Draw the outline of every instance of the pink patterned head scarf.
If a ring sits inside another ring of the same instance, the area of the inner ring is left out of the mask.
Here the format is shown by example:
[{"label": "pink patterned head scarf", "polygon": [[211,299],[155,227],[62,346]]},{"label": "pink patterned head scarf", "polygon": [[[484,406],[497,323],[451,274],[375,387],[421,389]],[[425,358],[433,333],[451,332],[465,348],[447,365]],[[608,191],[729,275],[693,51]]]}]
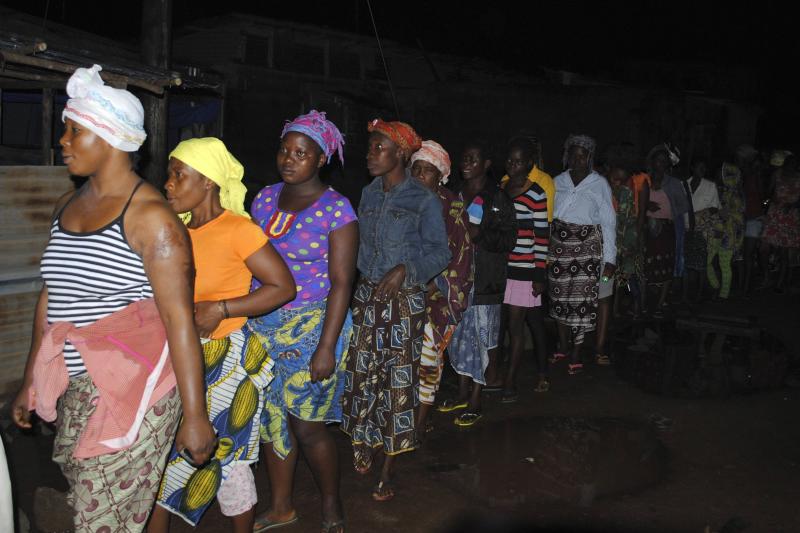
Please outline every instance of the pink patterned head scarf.
[{"label": "pink patterned head scarf", "polygon": [[421,143],[421,147],[410,158],[410,166],[417,160],[423,160],[435,166],[441,173],[440,184],[446,184],[451,170],[451,162],[449,155],[443,147],[435,141],[430,140],[426,140]]},{"label": "pink patterned head scarf", "polygon": [[329,163],[333,154],[337,153],[341,162],[344,163],[343,154],[343,147],[345,143],[341,133],[334,123],[328,120],[325,112],[319,112],[316,110],[312,110],[307,114],[298,116],[292,121],[287,121],[281,133],[281,139],[289,132],[298,132],[307,136],[316,142],[323,151],[326,156]]}]

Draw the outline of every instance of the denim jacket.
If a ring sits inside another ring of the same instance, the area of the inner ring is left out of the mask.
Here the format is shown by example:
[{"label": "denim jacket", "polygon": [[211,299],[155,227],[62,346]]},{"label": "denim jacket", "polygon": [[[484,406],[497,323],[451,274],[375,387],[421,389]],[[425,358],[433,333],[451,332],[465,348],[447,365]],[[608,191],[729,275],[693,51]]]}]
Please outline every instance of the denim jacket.
[{"label": "denim jacket", "polygon": [[681,181],[677,178],[673,177],[669,175],[665,175],[662,180],[662,187],[669,199],[673,221],[677,222],[677,219],[683,219],[683,215],[689,210],[690,204]]},{"label": "denim jacket", "polygon": [[383,191],[383,177],[377,177],[363,189],[358,211],[360,230],[360,244],[358,254],[357,267],[362,276],[373,282],[379,282],[388,271],[402,263],[406,268],[406,276],[403,287],[423,286],[448,266],[451,255],[449,249],[440,200],[435,193],[429,190],[407,173],[405,180],[387,192]]}]

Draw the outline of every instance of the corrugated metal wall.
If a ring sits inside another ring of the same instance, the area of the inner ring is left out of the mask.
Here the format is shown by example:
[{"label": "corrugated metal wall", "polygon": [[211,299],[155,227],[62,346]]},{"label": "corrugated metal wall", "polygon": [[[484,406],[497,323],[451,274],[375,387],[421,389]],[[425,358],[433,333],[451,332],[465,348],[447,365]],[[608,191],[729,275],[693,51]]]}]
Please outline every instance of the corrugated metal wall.
[{"label": "corrugated metal wall", "polygon": [[49,225],[53,207],[60,196],[74,187],[65,167],[20,166],[0,167],[0,394],[16,387],[22,375],[29,347],[34,308],[41,284],[39,276],[39,261],[49,235]]}]

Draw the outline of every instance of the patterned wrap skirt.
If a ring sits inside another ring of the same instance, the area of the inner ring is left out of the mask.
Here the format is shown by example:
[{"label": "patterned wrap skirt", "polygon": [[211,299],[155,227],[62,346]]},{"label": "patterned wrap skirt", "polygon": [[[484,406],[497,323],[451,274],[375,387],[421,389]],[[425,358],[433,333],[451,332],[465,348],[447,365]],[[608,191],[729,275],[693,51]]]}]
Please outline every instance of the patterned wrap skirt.
[{"label": "patterned wrap skirt", "polygon": [[[452,325],[447,325],[442,328],[438,328],[430,321],[425,324],[423,346],[419,367],[419,402],[429,405],[433,405],[440,386],[444,364],[444,353],[448,346],[456,326]],[[439,329],[439,334],[435,333],[435,329]]]},{"label": "patterned wrap skirt", "polygon": [[700,231],[686,231],[684,242],[684,255],[685,259],[684,263],[686,270],[701,271],[705,271],[706,267],[707,249],[707,243],[705,238]]},{"label": "patterned wrap skirt", "polygon": [[[674,276],[675,260],[675,227],[671,220],[665,219],[648,219],[650,233],[647,239],[645,258],[645,278],[648,284],[660,284],[672,280]],[[657,232],[653,230],[657,227]]]},{"label": "patterned wrap skirt", "polygon": [[765,221],[762,235],[762,239],[769,244],[777,247],[788,248],[795,248],[800,247],[800,210],[796,207],[789,207],[773,205],[769,208]]},{"label": "patterned wrap skirt", "polygon": [[474,382],[485,385],[485,370],[488,366],[489,358],[488,352],[498,346],[501,312],[502,304],[478,305],[474,304],[467,308],[452,337],[449,352],[451,366],[460,375],[469,376]]},{"label": "patterned wrap skirt", "polygon": [[341,429],[350,436],[353,446],[355,467],[361,468],[371,465],[373,450],[382,446],[385,454],[394,455],[413,450],[415,439],[415,408],[418,403],[418,372],[423,347],[424,327],[427,320],[426,314],[425,293],[419,288],[401,288],[396,297],[388,301],[380,302],[374,298],[376,284],[362,278],[357,285],[352,306],[354,326],[346,368],[346,376]]},{"label": "patterned wrap skirt", "polygon": [[273,377],[273,362],[256,336],[246,329],[240,329],[221,339],[202,339],[205,366],[206,406],[212,424],[217,434],[219,444],[211,460],[199,470],[183,460],[173,445],[158,495],[158,504],[183,518],[187,522],[195,526],[215,498],[220,487],[236,466],[250,464],[258,460],[259,446],[259,422],[264,403],[265,389]]},{"label": "patterned wrap skirt", "polygon": [[572,329],[575,343],[581,343],[585,332],[594,330],[597,316],[598,298],[598,282],[601,271],[603,249],[602,230],[598,225],[580,225],[554,220],[551,233],[548,270],[549,294],[551,303],[550,314],[558,323],[568,326]]},{"label": "patterned wrap skirt", "polygon": [[180,398],[176,388],[172,390],[150,408],[143,420],[136,442],[127,449],[86,459],[75,459],[73,455],[76,445],[92,414],[99,394],[89,375],[84,375],[70,380],[67,390],[58,402],[57,430],[54,444],[53,459],[60,467],[69,484],[67,499],[74,510],[75,531],[83,533],[131,533],[143,531],[153,505],[169,451],[174,439],[181,413]]},{"label": "patterned wrap skirt", "polygon": [[319,343],[325,319],[327,300],[322,300],[299,308],[281,309],[249,321],[247,326],[256,333],[266,350],[275,360],[274,379],[267,388],[264,408],[261,419],[261,437],[263,442],[271,443],[273,451],[284,460],[292,450],[289,428],[289,415],[300,420],[312,422],[341,422],[341,398],[344,385],[344,366],[352,330],[352,317],[348,311],[334,350],[335,360],[335,371],[329,378],[316,383],[311,381],[310,371],[311,359]]}]

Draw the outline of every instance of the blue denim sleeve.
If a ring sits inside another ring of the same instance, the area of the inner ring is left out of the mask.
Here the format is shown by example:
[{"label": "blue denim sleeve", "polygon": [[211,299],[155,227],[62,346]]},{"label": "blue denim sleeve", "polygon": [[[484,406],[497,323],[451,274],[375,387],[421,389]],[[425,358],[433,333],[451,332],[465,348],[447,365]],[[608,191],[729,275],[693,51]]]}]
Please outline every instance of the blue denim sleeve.
[{"label": "blue denim sleeve", "polygon": [[408,284],[418,285],[425,284],[446,268],[451,258],[441,204],[437,197],[430,195],[421,207],[419,221],[420,243],[420,252],[415,260],[406,262],[406,280]]}]

